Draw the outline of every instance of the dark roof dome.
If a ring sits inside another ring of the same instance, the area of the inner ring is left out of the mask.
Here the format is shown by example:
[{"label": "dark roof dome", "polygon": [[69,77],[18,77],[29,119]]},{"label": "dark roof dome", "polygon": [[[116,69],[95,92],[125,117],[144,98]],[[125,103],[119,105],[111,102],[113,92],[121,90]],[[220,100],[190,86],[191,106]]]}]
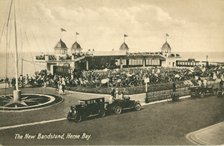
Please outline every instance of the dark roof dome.
[{"label": "dark roof dome", "polygon": [[71,49],[77,50],[81,50],[82,49],[79,43],[77,41],[72,45]]},{"label": "dark roof dome", "polygon": [[54,48],[57,49],[67,49],[67,47],[65,43],[60,39],[59,41]]},{"label": "dark roof dome", "polygon": [[163,44],[162,49],[163,50],[171,50],[171,48],[168,42],[167,41]]},{"label": "dark roof dome", "polygon": [[120,47],[120,50],[129,50],[129,49],[128,45],[124,42]]}]

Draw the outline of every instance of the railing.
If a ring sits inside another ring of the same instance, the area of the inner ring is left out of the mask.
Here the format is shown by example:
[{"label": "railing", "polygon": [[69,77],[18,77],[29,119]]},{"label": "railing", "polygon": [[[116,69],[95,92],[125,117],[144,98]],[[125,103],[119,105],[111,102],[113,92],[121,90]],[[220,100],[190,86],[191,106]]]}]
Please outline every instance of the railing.
[{"label": "railing", "polygon": [[48,58],[49,61],[53,61],[57,60],[55,56],[53,55],[49,55]]},{"label": "railing", "polygon": [[67,55],[65,56],[59,56],[59,60],[72,60],[72,56]]},{"label": "railing", "polygon": [[38,55],[40,56],[36,56],[36,60],[45,60],[45,55]]}]

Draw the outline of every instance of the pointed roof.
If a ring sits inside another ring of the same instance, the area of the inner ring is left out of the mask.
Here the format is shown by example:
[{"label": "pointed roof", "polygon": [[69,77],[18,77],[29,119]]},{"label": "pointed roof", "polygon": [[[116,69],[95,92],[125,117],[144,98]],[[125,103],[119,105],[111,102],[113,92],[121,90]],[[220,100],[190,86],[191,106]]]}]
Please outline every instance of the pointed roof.
[{"label": "pointed roof", "polygon": [[123,41],[122,45],[121,45],[119,50],[129,50],[129,49],[128,45],[124,42]]},{"label": "pointed roof", "polygon": [[171,48],[168,42],[166,41],[163,45],[161,49],[164,50],[171,50]]},{"label": "pointed roof", "polygon": [[55,49],[67,49],[67,47],[65,43],[60,39],[59,41],[54,48]]},{"label": "pointed roof", "polygon": [[82,50],[82,48],[78,42],[76,40],[75,42],[72,46],[71,49],[78,50]]}]

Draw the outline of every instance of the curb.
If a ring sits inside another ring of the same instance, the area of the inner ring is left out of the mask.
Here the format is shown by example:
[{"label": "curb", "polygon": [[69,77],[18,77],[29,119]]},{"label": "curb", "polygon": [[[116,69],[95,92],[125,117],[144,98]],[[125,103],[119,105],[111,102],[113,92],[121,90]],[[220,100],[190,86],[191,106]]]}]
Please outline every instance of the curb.
[{"label": "curb", "polygon": [[19,124],[15,125],[7,126],[0,127],[0,131],[3,130],[11,129],[16,128],[28,126],[36,125],[49,123],[61,121],[66,120],[66,118],[62,117],[64,118],[55,119],[51,120],[47,120],[36,122],[31,123]]},{"label": "curb", "polygon": [[[154,104],[167,102],[172,101],[171,97],[170,99],[167,99],[156,101],[151,102],[147,103],[142,103],[142,106],[146,105],[150,105]],[[182,96],[178,98],[180,99],[186,99],[192,97],[189,95],[185,95],[187,96]]]},{"label": "curb", "polygon": [[[198,145],[198,144],[201,145],[213,145],[215,144],[208,143],[204,141],[199,138],[198,137],[197,135],[206,131],[207,130],[223,124],[224,124],[224,122],[220,122],[220,123],[215,124],[201,129],[196,131],[192,132],[189,133],[185,136],[187,140],[188,140],[192,143]],[[220,145],[224,145],[224,143],[222,144]]]},{"label": "curb", "polygon": [[[89,95],[87,94],[91,95],[101,95],[105,96],[106,95],[110,95],[108,94],[93,93],[87,93],[76,91],[69,90],[65,90],[65,92],[72,93],[85,94]],[[56,88],[50,87],[46,87],[50,89],[54,89]]]}]

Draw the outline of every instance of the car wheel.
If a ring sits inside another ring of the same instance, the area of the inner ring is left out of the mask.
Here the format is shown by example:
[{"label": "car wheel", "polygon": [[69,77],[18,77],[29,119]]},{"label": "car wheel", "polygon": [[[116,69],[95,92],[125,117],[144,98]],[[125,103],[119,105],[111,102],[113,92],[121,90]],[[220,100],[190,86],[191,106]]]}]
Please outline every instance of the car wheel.
[{"label": "car wheel", "polygon": [[141,104],[139,103],[138,102],[135,106],[135,110],[138,111],[142,110],[141,109]]},{"label": "car wheel", "polygon": [[82,116],[80,115],[76,115],[75,120],[75,122],[81,122],[82,120]]},{"label": "car wheel", "polygon": [[122,108],[120,106],[116,106],[114,109],[115,114],[121,114],[122,112]]},{"label": "car wheel", "polygon": [[67,120],[70,121],[72,121],[72,117],[71,114],[68,114],[67,116]]},{"label": "car wheel", "polygon": [[101,116],[99,117],[105,117],[106,115],[106,111],[105,110],[101,110],[99,115]]}]

